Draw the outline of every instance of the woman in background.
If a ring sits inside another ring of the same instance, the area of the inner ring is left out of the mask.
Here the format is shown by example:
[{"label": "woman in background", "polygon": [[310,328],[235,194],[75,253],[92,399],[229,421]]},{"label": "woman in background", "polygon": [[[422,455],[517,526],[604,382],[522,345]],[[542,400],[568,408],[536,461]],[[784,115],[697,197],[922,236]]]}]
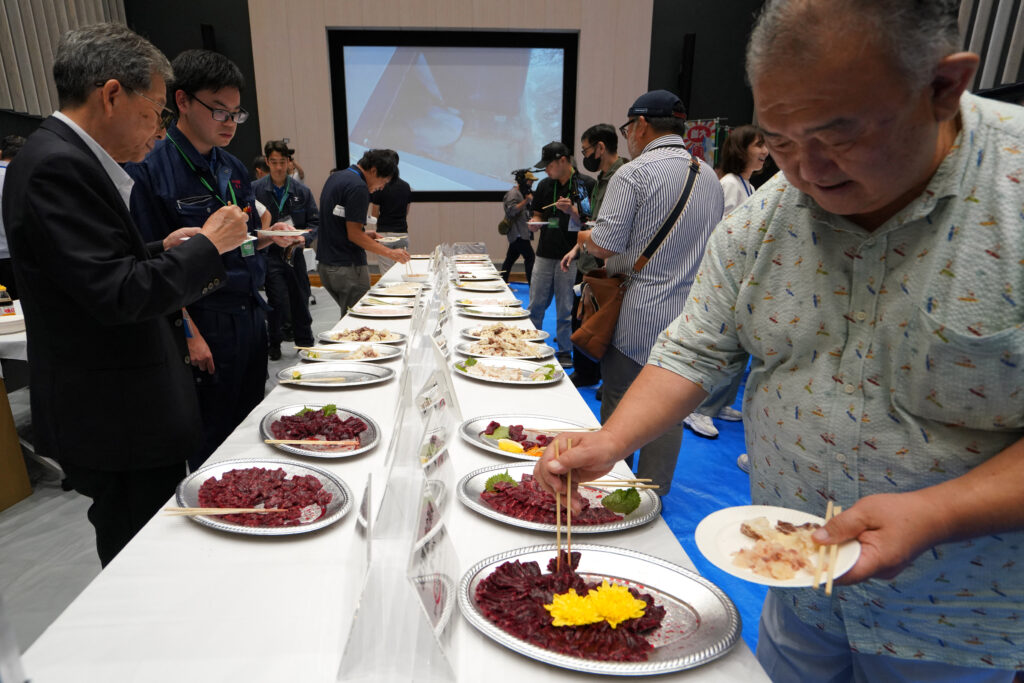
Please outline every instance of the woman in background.
[{"label": "woman in background", "polygon": [[[720,179],[724,194],[724,215],[727,215],[744,202],[755,191],[750,181],[752,175],[761,171],[768,156],[768,152],[763,135],[754,125],[744,125],[733,129],[723,144],[720,168],[722,173]],[[713,421],[712,416],[728,421],[742,421],[742,412],[731,407],[736,398],[743,375],[738,375],[728,387],[708,397],[700,407],[684,419],[684,423],[696,434],[712,439],[718,436],[718,430]],[[744,453],[736,462],[745,471],[750,471]]]}]

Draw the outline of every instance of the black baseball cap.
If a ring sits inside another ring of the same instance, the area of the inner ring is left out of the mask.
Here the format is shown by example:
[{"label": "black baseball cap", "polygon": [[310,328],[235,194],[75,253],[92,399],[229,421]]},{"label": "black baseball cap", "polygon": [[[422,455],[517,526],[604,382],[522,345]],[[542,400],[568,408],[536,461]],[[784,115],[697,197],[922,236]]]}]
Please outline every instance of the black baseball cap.
[{"label": "black baseball cap", "polygon": [[536,169],[544,169],[550,163],[561,157],[571,157],[571,152],[568,147],[563,142],[553,141],[542,147],[542,159],[534,165]]},{"label": "black baseball cap", "polygon": [[669,117],[686,118],[686,110],[681,100],[674,94],[666,90],[654,90],[641,95],[628,110],[627,116],[631,117],[642,116],[646,118]]}]

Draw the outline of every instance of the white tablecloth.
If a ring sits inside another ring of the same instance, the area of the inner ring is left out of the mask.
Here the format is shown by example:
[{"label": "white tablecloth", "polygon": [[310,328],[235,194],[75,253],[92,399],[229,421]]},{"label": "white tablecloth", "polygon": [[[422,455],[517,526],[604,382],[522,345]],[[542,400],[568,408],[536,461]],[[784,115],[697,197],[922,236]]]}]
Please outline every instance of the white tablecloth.
[{"label": "white tablecloth", "polygon": [[[26,672],[35,683],[54,681],[227,682],[293,681],[330,683],[334,678],[355,609],[360,548],[354,514],[319,532],[287,537],[237,536],[202,527],[185,518],[156,516],[31,647],[24,656]],[[391,433],[399,381],[373,387],[334,391],[285,386],[276,387],[212,456],[212,461],[234,458],[288,458],[260,440],[257,423],[275,406],[327,400],[366,413],[380,424],[385,438]],[[453,380],[464,418],[499,412],[551,414],[596,425],[593,414],[568,380],[548,387],[506,387],[458,377]],[[452,622],[456,670],[460,681],[597,680],[589,676],[537,663],[497,645],[456,615]],[[455,502],[448,523],[459,559],[460,574],[483,558],[512,549],[553,541],[549,534],[533,533],[489,520]],[[665,522],[660,519],[642,528],[584,539],[588,542],[626,547],[694,568]],[[768,679],[742,640],[728,655],[708,665],[670,677],[674,680],[757,683]],[[353,458],[315,462],[346,480],[358,499],[370,471],[378,488],[383,485],[386,442],[373,452]],[[459,441],[451,447],[456,476],[504,461]],[[368,324],[406,332],[410,321],[351,319],[352,327]],[[455,330],[481,321],[456,317]],[[427,262],[413,261],[422,270]]]}]

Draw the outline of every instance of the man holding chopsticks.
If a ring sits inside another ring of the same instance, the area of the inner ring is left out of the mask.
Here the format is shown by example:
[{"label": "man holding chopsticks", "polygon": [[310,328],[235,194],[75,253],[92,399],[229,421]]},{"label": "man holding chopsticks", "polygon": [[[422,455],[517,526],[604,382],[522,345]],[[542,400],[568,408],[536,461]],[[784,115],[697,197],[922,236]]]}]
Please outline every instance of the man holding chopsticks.
[{"label": "man holding chopsticks", "polygon": [[141,160],[163,132],[168,119],[165,103],[165,80],[173,75],[167,59],[150,43],[122,25],[98,24],[65,33],[56,50],[53,72],[61,110],[43,122],[11,164],[5,181],[6,195],[3,216],[22,293],[28,338],[32,416],[39,451],[58,460],[75,490],[93,499],[87,516],[95,529],[99,558],[104,567],[168,499],[185,473],[184,459],[199,446],[199,413],[178,317],[173,325],[167,317],[226,281],[220,255],[243,243],[247,216],[237,206],[223,207],[199,222],[204,227],[182,227],[147,245],[129,214],[128,201],[134,185],[119,163]]},{"label": "man holding chopsticks", "polygon": [[746,50],[758,122],[782,172],[716,227],[683,313],[660,335],[646,366],[600,433],[559,438],[561,458],[546,453],[535,470],[543,486],[564,490],[561,478],[572,467],[577,481],[591,479],[677,422],[754,358],[743,406],[753,503],[791,507],[823,517],[829,500],[844,509],[814,535],[819,544],[859,539],[863,552],[830,599],[809,589],[771,589],[762,613],[757,657],[775,681],[1010,681],[1022,664],[1024,576],[1018,565],[1024,542],[1024,341],[1019,294],[1024,286],[1024,238],[1020,216],[1024,190],[1014,179],[1020,164],[1016,151],[1024,134],[1024,109],[967,94],[979,58],[959,51],[958,2],[898,0],[768,0]]}]

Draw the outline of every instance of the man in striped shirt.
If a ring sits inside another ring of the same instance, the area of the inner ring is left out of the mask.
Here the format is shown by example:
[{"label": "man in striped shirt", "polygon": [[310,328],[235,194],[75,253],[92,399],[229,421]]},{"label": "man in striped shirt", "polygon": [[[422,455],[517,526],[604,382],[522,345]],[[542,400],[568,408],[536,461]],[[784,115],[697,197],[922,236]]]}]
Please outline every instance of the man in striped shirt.
[{"label": "man in striped shirt", "polygon": [[[581,247],[598,258],[605,258],[608,274],[627,273],[672,212],[687,179],[690,160],[681,137],[686,112],[681,101],[673,94],[659,89],[639,97],[628,112],[629,121],[621,128],[633,160],[622,166],[611,179],[593,230],[579,233]],[[600,364],[604,387],[601,415],[603,423],[611,415],[624,394],[641,370],[660,332],[681,313],[707,240],[723,213],[723,191],[712,168],[702,164],[688,203],[672,230],[641,272],[632,274],[612,343]],[[669,491],[682,438],[682,425],[677,425],[641,449],[639,463],[630,460],[631,467],[639,476],[652,478],[662,496]]]}]

